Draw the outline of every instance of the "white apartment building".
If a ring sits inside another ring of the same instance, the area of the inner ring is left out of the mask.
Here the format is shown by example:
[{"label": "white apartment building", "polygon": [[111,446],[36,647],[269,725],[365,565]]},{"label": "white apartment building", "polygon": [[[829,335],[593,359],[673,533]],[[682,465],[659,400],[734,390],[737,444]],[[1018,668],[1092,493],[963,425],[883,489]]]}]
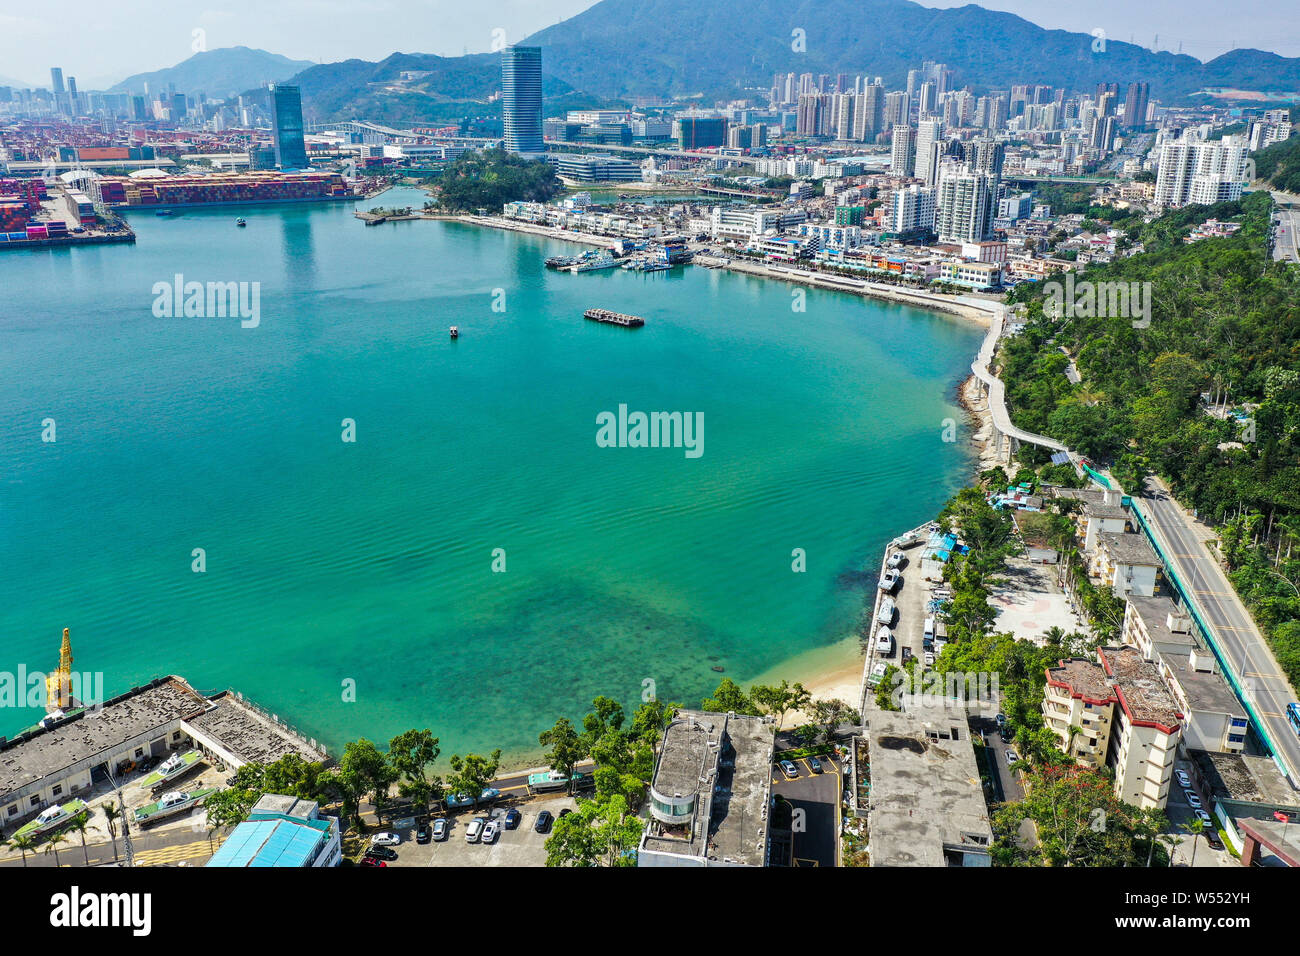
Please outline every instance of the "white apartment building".
[{"label": "white apartment building", "polygon": [[1185,134],[1181,139],[1161,145],[1154,199],[1155,204],[1172,209],[1191,204],[1209,204],[1240,199],[1243,187],[1247,184],[1249,146],[1244,136],[1230,135],[1216,141],[1207,141]]},{"label": "white apartment building", "polygon": [[938,120],[923,120],[918,123],[915,144],[914,175],[927,186],[932,186],[936,184],[941,151],[943,147],[943,123]]},{"label": "white apartment building", "polygon": [[933,187],[914,185],[894,191],[887,231],[900,234],[923,231],[933,232],[935,224],[936,191]]},{"label": "white apartment building", "polygon": [[935,231],[940,242],[979,242],[987,238],[991,225],[996,179],[989,173],[974,171],[967,166],[953,163],[941,165],[936,195]]}]

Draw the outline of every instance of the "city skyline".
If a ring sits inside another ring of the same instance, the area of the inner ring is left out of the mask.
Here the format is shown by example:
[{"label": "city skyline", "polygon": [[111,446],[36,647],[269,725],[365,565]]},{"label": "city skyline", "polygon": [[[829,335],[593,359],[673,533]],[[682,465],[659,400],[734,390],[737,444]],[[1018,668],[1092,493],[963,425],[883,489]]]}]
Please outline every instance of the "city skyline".
[{"label": "city skyline", "polygon": [[[371,0],[355,4],[330,3],[323,5],[351,15],[347,31],[337,31],[334,20],[320,17],[322,5],[296,0],[269,9],[250,0],[229,0],[220,7],[193,13],[153,0],[142,2],[147,17],[124,20],[91,0],[70,0],[68,12],[86,29],[70,33],[52,20],[29,15],[0,14],[0,30],[17,41],[7,56],[0,82],[40,88],[50,85],[50,67],[58,62],[83,90],[106,88],[134,73],[172,67],[201,50],[246,46],[297,59],[331,63],[352,58],[379,60],[397,51],[452,56],[496,50],[595,6],[587,0],[551,0],[543,7],[517,0],[490,0],[467,9],[435,0]],[[1287,57],[1300,57],[1300,32],[1278,0],[1248,0],[1235,8],[1236,18],[1226,29],[1218,15],[1220,7],[1205,0],[1188,3],[1160,0],[1135,9],[1122,0],[1106,0],[1083,7],[1059,1],[1040,5],[1023,0],[990,0],[977,6],[1016,15],[1046,29],[1086,33],[1101,29],[1113,40],[1209,60],[1235,49],[1254,48]],[[920,6],[943,10],[965,5],[955,0],[928,0]]]}]

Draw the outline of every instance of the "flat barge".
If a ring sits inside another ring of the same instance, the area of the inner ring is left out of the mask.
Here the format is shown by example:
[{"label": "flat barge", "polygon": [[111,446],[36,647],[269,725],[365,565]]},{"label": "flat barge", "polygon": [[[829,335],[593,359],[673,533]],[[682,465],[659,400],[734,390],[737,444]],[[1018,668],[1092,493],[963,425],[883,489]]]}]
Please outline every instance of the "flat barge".
[{"label": "flat barge", "polygon": [[639,316],[615,312],[600,308],[593,308],[584,311],[584,317],[589,320],[631,328],[644,326],[646,320]]}]

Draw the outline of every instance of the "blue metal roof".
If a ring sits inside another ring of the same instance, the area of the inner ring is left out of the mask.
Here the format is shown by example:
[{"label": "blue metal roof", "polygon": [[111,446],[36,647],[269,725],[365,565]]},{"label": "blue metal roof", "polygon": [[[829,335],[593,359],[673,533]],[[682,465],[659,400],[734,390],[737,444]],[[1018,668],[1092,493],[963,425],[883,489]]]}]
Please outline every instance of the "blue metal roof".
[{"label": "blue metal roof", "polygon": [[308,864],[325,835],[312,827],[283,820],[257,820],[239,824],[206,865],[212,867],[301,867]]}]

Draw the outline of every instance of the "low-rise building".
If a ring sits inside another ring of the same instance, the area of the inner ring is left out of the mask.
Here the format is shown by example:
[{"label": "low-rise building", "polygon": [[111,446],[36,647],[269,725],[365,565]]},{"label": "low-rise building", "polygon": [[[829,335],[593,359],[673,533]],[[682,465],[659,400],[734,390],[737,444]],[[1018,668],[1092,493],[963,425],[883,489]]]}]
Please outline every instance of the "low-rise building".
[{"label": "low-rise building", "polygon": [[1180,714],[1177,703],[1154,663],[1145,660],[1137,648],[1097,648],[1098,659],[1113,684],[1119,706],[1116,710],[1107,762],[1114,771],[1116,795],[1122,800],[1144,808],[1163,808],[1166,804],[1181,732]]},{"label": "low-rise building", "polygon": [[1091,556],[1089,572],[1105,587],[1110,587],[1117,596],[1122,597],[1132,594],[1151,597],[1155,592],[1157,572],[1162,565],[1153,548],[1143,535],[1138,533],[1120,533],[1103,531],[1098,533],[1096,549]]},{"label": "low-rise building", "polygon": [[339,818],[321,814],[318,803],[288,795],[265,794],[255,804],[246,821],[238,824],[205,866],[212,867],[335,867],[342,861]]},{"label": "low-rise building", "polygon": [[1107,674],[1099,663],[1085,658],[1073,658],[1061,661],[1058,667],[1048,669],[1042,710],[1045,724],[1059,738],[1061,749],[1080,764],[1093,767],[1104,766],[1107,757],[1113,721],[1114,708],[1118,701]]},{"label": "low-rise building", "polygon": [[639,867],[766,866],[768,858],[772,762],[774,750],[774,728],[770,718],[680,709],[666,729],[649,791],[649,818],[638,852]]},{"label": "low-rise building", "polygon": [[858,775],[869,775],[868,825],[873,866],[990,867],[991,827],[966,715],[961,707],[923,706],[911,712],[873,711],[866,736],[869,756],[867,768],[859,764]]}]

